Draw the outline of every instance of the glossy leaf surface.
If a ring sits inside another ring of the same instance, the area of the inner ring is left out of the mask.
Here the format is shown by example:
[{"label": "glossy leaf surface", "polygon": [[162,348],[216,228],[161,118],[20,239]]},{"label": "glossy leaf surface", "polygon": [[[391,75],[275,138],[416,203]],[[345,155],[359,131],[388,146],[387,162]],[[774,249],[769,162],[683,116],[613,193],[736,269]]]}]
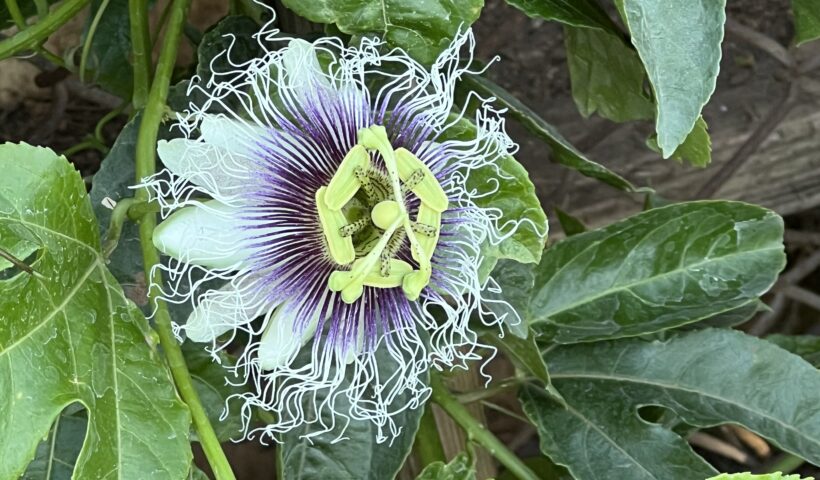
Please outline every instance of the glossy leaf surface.
[{"label": "glossy leaf surface", "polygon": [[739,202],[703,201],[669,205],[644,212],[604,228],[569,237],[546,250],[536,270],[535,286],[529,308],[532,319],[530,325],[547,339],[560,343],[572,343],[645,334],[696,322],[736,308],[759,296],[770,288],[784,264],[782,219],[771,211]]}]

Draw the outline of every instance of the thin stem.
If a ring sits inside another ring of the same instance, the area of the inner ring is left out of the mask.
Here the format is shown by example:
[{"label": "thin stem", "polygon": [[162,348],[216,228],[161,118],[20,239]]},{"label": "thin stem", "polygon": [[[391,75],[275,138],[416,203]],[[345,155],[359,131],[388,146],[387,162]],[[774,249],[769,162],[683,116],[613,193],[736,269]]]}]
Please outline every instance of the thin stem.
[{"label": "thin stem", "polygon": [[[22,13],[16,0],[5,0],[5,4],[13,20],[19,31],[25,30],[28,26],[25,18]],[[40,43],[35,48],[38,54],[52,63],[65,68],[65,63],[62,58],[49,51]],[[47,14],[47,8],[44,14],[39,7],[41,7],[38,3],[38,11],[41,18]]]},{"label": "thin stem", "polygon": [[421,463],[425,466],[438,461],[445,462],[446,458],[444,450],[433,410],[433,405],[429,401],[421,418],[419,428],[415,442],[415,448]]},{"label": "thin stem", "polygon": [[107,154],[109,150],[107,146],[101,143],[100,143],[96,138],[92,137],[70,147],[61,153],[64,156],[69,157],[78,152],[85,150],[93,149],[97,150],[103,154],[103,155]]},{"label": "thin stem", "polygon": [[536,480],[540,478],[482,424],[476,420],[458,400],[450,393],[437,373],[431,372],[432,399],[448,413],[453,419],[466,433],[470,439],[483,446],[513,474],[521,480]]},{"label": "thin stem", "polygon": [[125,101],[124,102],[101,118],[95,127],[94,136],[99,143],[104,145],[106,144],[105,139],[103,135],[103,130],[106,125],[112,120],[124,112],[130,102]]},{"label": "thin stem", "polygon": [[[136,146],[136,177],[138,182],[156,172],[156,149],[158,130],[163,114],[187,11],[191,0],[174,0],[166,36],[159,58],[155,75],[144,108]],[[157,295],[156,289],[149,289],[148,298],[156,307],[155,322],[161,345],[180,395],[190,409],[193,424],[204,452],[217,480],[235,480],[234,475],[197,393],[180,347],[173,334],[170,315],[167,306]],[[163,282],[160,270],[156,268],[160,261],[159,253],[153,246],[152,238],[156,223],[156,213],[146,213],[141,219],[139,233],[145,273],[151,285],[159,285]],[[136,35],[132,37],[134,45],[147,45],[148,31],[136,25]],[[136,201],[149,201],[147,190],[141,189],[136,192]],[[131,6],[144,7],[142,0],[132,0]],[[144,9],[138,8],[137,16],[145,14]],[[135,66],[135,72],[142,70]]]},{"label": "thin stem", "polygon": [[4,259],[11,263],[16,267],[30,275],[40,278],[43,277],[31,267],[24,262],[20,260],[10,253],[0,247],[0,258]]},{"label": "thin stem", "polygon": [[95,14],[91,24],[88,29],[85,41],[82,49],[79,68],[79,76],[81,82],[85,82],[85,74],[87,67],[87,61],[96,32],[100,22],[111,0],[103,0]]},{"label": "thin stem", "polygon": [[53,11],[41,20],[7,39],[0,42],[0,60],[7,58],[22,51],[30,49],[35,49],[50,35],[71,19],[91,1],[89,0],[65,0]]},{"label": "thin stem", "polygon": [[134,87],[132,101],[135,110],[144,107],[149,93],[151,69],[151,53],[150,32],[148,22],[148,0],[129,0],[129,12],[132,46]]}]

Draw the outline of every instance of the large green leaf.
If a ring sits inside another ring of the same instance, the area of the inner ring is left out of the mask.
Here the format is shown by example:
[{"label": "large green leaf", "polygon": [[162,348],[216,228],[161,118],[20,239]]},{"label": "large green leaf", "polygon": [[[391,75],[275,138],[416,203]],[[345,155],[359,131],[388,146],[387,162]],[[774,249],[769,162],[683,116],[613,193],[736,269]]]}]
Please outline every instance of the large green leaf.
[{"label": "large green leaf", "polygon": [[619,29],[595,0],[507,0],[507,3],[517,8],[530,17],[558,21],[571,26],[598,29],[620,35]]},{"label": "large green leaf", "polygon": [[797,474],[792,475],[784,474],[779,472],[767,474],[753,474],[749,472],[743,472],[745,473],[722,474],[706,480],[802,480],[813,480],[813,477],[802,477]]},{"label": "large green leaf", "polygon": [[654,104],[644,90],[645,70],[636,52],[625,43],[622,38],[597,30],[583,28],[565,27],[565,41],[573,98],[581,114],[588,117],[597,111],[601,116],[617,122],[654,118]]},{"label": "large green leaf", "polygon": [[609,185],[624,191],[633,192],[641,190],[634,186],[627,180],[603,166],[587,158],[566,140],[561,135],[556,129],[523,103],[506,90],[488,79],[477,76],[469,76],[463,80],[464,84],[482,94],[496,98],[499,103],[509,109],[510,114],[528,130],[548,144],[553,151],[553,160],[560,164],[576,170],[583,175],[599,180]]},{"label": "large green leaf", "polygon": [[465,453],[460,453],[449,463],[439,462],[434,462],[426,466],[415,480],[476,480],[476,473],[472,464]]},{"label": "large green leaf", "polygon": [[815,39],[820,38],[820,0],[792,0],[792,8],[794,13],[796,34],[795,39],[798,45]]},{"label": "large green leaf", "polygon": [[[524,263],[537,263],[541,258],[548,230],[547,218],[540,204],[533,185],[525,168],[511,156],[504,156],[494,165],[489,165],[470,172],[467,182],[467,191],[474,190],[481,193],[473,201],[482,208],[495,208],[500,210],[501,216],[496,222],[506,235],[516,225],[515,232],[497,245],[488,244],[483,247],[483,255],[488,259],[484,273],[489,274],[495,264],[495,259],[508,258]],[[438,140],[471,140],[476,138],[477,132],[475,124],[463,117],[440,136]]]},{"label": "large green leaf", "polygon": [[177,396],[172,381],[154,345],[151,331],[139,310],[127,300],[101,258],[97,224],[80,175],[69,163],[49,150],[25,145],[3,144],[0,153],[0,248],[23,240],[37,246],[36,259],[31,264],[38,276],[22,272],[0,283],[0,438],[14,440],[0,442],[0,478],[18,478],[34,455],[37,446],[65,406],[79,401],[87,410],[89,427],[73,476],[80,479],[119,478],[125,479],[142,478],[182,479],[188,472],[191,454],[188,438],[190,415]]},{"label": "large green leaf", "polygon": [[[413,408],[407,403],[410,399],[409,393],[402,393],[394,399],[392,406],[396,408],[403,406],[408,407],[391,418],[401,430],[396,438],[378,442],[378,428],[373,422],[366,420],[334,418],[326,406],[320,413],[321,421],[307,422],[282,436],[283,443],[278,450],[279,466],[283,480],[341,480],[345,479],[374,480],[393,479],[411,451],[420,420],[424,410],[423,405]],[[377,353],[379,378],[387,378],[396,371],[396,362],[386,351],[383,345]],[[325,392],[319,392],[312,398],[304,398],[305,409],[314,404],[321,405],[327,398]],[[345,411],[350,405],[343,393],[337,396],[334,403],[337,411]],[[309,361],[310,349],[306,348],[300,352],[298,361]],[[317,433],[323,430],[322,424],[333,426],[329,432]],[[339,443],[338,438],[346,439]]]},{"label": "large green leaf", "polygon": [[639,480],[645,479],[686,480],[711,477],[713,470],[690,450],[683,440],[661,426],[640,419],[636,410],[645,405],[658,405],[672,410],[691,426],[706,427],[728,423],[740,424],[766,438],[779,447],[820,465],[820,411],[817,407],[817,393],[820,389],[820,372],[800,358],[768,342],[730,330],[708,329],[681,333],[663,342],[629,339],[552,348],[544,357],[551,368],[552,381],[570,405],[567,409],[556,406],[539,388],[529,387],[521,393],[524,410],[539,429],[542,450],[556,462],[568,466],[576,479]]},{"label": "large green leaf", "polygon": [[129,21],[128,0],[109,0],[104,11],[100,12],[100,8],[104,5],[103,0],[93,0],[91,7],[91,12],[83,36],[84,43],[90,32],[97,14],[101,13],[98,23],[93,31],[94,35],[90,45],[88,58],[86,66],[87,81],[94,81],[113,93],[123,98],[130,98],[133,82],[133,73],[131,64],[129,60],[131,51],[130,29],[126,27]]},{"label": "large green leaf", "polygon": [[547,338],[562,344],[647,334],[695,322],[736,308],[761,295],[770,288],[784,264],[782,219],[772,211],[739,202],[717,201],[701,201],[675,204],[646,211],[604,228],[572,236],[546,250],[536,271],[535,286],[529,309],[532,316],[530,326]]},{"label": "large green leaf", "polygon": [[657,104],[656,130],[658,135],[658,142],[665,158],[670,156],[686,138],[714,90],[720,62],[725,16],[725,0],[697,0],[682,2],[663,2],[655,0],[616,0],[632,36],[632,41],[644,64],[654,91]]},{"label": "large green leaf", "polygon": [[437,58],[438,54],[446,48],[459,28],[468,27],[477,19],[484,4],[484,0],[320,0],[308,2],[297,0],[283,0],[284,5],[308,20],[319,23],[334,24],[344,33],[352,35],[378,35],[393,47],[401,47],[422,63],[431,63]]}]

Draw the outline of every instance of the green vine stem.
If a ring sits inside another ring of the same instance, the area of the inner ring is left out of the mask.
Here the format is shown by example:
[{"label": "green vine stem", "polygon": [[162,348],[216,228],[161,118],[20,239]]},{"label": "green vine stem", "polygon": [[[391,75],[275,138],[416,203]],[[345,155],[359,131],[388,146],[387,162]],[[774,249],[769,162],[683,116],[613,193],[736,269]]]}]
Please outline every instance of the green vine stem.
[{"label": "green vine stem", "polygon": [[512,473],[521,480],[536,480],[540,478],[482,424],[476,420],[458,400],[450,393],[437,372],[431,372],[432,400],[440,406],[466,433],[469,439],[484,447]]},{"label": "green vine stem", "polygon": [[421,418],[418,432],[416,437],[415,444],[416,451],[423,466],[439,461],[444,462],[446,458],[444,450],[433,410],[433,405],[429,401]]},{"label": "green vine stem", "polygon": [[25,50],[36,49],[50,35],[71,19],[91,1],[89,0],[65,0],[54,10],[36,23],[8,38],[0,42],[0,60],[7,58]]},{"label": "green vine stem", "polygon": [[[174,0],[165,41],[161,50],[153,82],[146,101],[136,145],[136,176],[138,181],[155,173],[156,165],[156,149],[158,129],[161,122],[187,11],[191,0]],[[217,480],[235,480],[234,475],[195,389],[181,349],[172,332],[170,315],[166,304],[158,298],[156,290],[151,288],[148,299],[156,306],[155,321],[161,345],[180,395],[190,409],[193,424],[204,452]],[[160,261],[160,257],[152,242],[152,237],[156,224],[156,214],[147,212],[140,221],[140,241],[146,277],[153,284],[162,284],[161,272],[154,268]],[[148,32],[138,27],[138,36],[134,37],[134,49],[139,50],[145,44]],[[135,195],[137,202],[148,202],[148,191],[141,189]],[[131,7],[136,3],[147,8],[146,2],[132,2]],[[143,16],[147,15],[146,11],[136,12]]]},{"label": "green vine stem", "polygon": [[[150,85],[151,65],[151,41],[148,20],[148,0],[129,0],[129,8],[130,30],[132,42],[133,80],[134,84],[132,102],[135,110],[139,109],[144,107],[148,97]],[[174,48],[179,48],[175,43]],[[169,7],[173,4],[169,1]]]}]

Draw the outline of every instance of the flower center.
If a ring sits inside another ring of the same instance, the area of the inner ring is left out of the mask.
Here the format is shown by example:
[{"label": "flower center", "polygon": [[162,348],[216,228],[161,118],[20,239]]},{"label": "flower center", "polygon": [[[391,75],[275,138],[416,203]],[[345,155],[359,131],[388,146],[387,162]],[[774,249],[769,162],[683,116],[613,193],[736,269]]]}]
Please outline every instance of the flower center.
[{"label": "flower center", "polygon": [[[358,144],[348,152],[328,185],[320,188],[316,193],[317,210],[330,257],[341,266],[350,266],[349,270],[337,270],[331,274],[327,285],[331,290],[339,292],[346,303],[353,303],[362,295],[364,287],[389,288],[401,287],[406,297],[414,302],[429,282],[432,273],[431,258],[438,241],[442,213],[449,207],[447,196],[429,168],[413,154],[404,148],[393,150],[383,126],[375,125],[358,131]],[[409,241],[412,257],[419,264],[417,269],[402,260],[394,258],[405,236]],[[412,191],[421,201],[415,220],[411,220],[405,202],[405,194]],[[359,207],[359,193],[363,191],[370,213],[352,222],[347,217]],[[371,167],[370,151],[377,151],[383,159],[386,175]]]}]

